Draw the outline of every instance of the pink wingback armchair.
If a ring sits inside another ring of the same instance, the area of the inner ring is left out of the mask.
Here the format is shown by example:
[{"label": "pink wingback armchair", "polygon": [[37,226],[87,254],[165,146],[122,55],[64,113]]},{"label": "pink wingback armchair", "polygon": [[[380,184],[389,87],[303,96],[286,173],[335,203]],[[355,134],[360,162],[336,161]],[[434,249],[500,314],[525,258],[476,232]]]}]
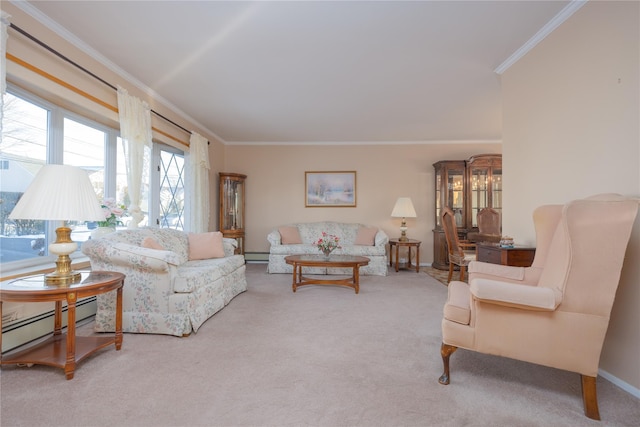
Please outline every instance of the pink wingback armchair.
[{"label": "pink wingback armchair", "polygon": [[607,194],[570,202],[563,206],[545,206],[536,210],[534,217],[536,226],[537,250],[533,265],[526,268],[495,266],[477,262],[471,263],[469,284],[457,281],[450,283],[442,324],[443,343],[441,349],[444,371],[438,382],[445,385],[450,383],[449,358],[457,348],[512,358],[581,374],[583,402],[586,417],[600,420],[597,400],[596,381],[600,356],[621,271],[627,246],[638,208],[638,202],[618,195]]}]

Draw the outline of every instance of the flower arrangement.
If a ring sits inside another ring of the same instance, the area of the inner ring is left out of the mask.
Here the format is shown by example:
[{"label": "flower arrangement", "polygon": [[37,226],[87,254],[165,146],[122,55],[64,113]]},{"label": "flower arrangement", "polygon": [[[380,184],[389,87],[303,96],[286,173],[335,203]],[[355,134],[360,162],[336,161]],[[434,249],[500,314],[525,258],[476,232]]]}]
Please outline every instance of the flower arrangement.
[{"label": "flower arrangement", "polygon": [[331,235],[325,232],[322,232],[322,237],[318,241],[314,243],[321,252],[327,256],[336,248],[342,248],[339,244],[340,240],[339,236]]},{"label": "flower arrangement", "polygon": [[114,198],[105,198],[101,205],[102,209],[105,219],[104,221],[98,221],[97,223],[99,227],[104,227],[115,228],[119,224],[121,224],[120,218],[126,213],[126,206],[122,204],[117,204]]}]

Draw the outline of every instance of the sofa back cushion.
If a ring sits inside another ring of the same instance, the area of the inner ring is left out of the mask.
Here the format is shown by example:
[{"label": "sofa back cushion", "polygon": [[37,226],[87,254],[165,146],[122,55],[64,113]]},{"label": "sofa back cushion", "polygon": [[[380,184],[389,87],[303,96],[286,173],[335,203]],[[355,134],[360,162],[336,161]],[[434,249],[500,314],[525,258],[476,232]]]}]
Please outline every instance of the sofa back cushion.
[{"label": "sofa back cushion", "polygon": [[353,223],[342,223],[330,221],[325,221],[323,222],[317,222],[296,224],[303,244],[313,244],[319,240],[322,236],[322,232],[325,232],[331,235],[339,236],[341,245],[353,245],[355,241],[358,230],[361,226],[361,224]]}]

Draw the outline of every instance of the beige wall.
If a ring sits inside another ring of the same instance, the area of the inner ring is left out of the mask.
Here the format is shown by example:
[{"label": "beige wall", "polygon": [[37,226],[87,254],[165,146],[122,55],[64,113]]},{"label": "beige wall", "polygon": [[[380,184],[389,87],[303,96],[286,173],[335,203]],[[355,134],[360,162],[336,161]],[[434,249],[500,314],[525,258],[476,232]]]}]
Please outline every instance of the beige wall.
[{"label": "beige wall", "polygon": [[[518,243],[533,243],[535,236],[530,218],[532,210],[540,204],[559,203],[601,192],[615,192],[634,197],[640,196],[639,65],[639,2],[589,2],[503,75],[503,159],[505,180],[503,229],[510,230]],[[601,359],[601,369],[624,381],[636,389],[640,388],[640,217],[636,222],[629,247],[605,345]]]},{"label": "beige wall", "polygon": [[[283,145],[262,146],[256,145],[226,145],[225,171],[247,174],[247,185],[246,252],[269,252],[266,235],[277,226],[289,223],[329,220],[364,223],[382,228],[390,237],[399,237],[400,219],[389,217],[398,196],[407,196],[411,198],[417,213],[417,218],[407,219],[408,236],[422,241],[420,263],[431,263],[433,259],[434,187],[433,163],[440,160],[464,160],[475,154],[501,152],[501,143],[468,143],[466,144],[362,145],[337,146],[299,145],[295,146]],[[357,171],[357,208],[305,208],[304,198],[305,184],[305,171]]]}]

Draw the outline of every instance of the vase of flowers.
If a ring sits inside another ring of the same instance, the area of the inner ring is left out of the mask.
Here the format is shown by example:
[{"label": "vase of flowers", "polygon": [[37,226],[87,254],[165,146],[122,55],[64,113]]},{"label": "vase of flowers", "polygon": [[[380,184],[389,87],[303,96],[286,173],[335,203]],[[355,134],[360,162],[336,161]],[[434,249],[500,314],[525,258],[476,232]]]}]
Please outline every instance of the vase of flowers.
[{"label": "vase of flowers", "polygon": [[318,250],[322,252],[325,258],[328,259],[332,251],[336,249],[341,247],[339,243],[340,239],[338,236],[329,234],[325,232],[322,232],[322,237],[318,241],[314,243],[318,249]]},{"label": "vase of flowers", "polygon": [[92,239],[100,238],[105,235],[116,231],[116,226],[122,224],[121,218],[126,212],[126,205],[116,203],[115,199],[111,198],[105,198],[101,205],[104,217],[105,217],[104,221],[97,221],[97,228],[92,231],[91,234]]}]

